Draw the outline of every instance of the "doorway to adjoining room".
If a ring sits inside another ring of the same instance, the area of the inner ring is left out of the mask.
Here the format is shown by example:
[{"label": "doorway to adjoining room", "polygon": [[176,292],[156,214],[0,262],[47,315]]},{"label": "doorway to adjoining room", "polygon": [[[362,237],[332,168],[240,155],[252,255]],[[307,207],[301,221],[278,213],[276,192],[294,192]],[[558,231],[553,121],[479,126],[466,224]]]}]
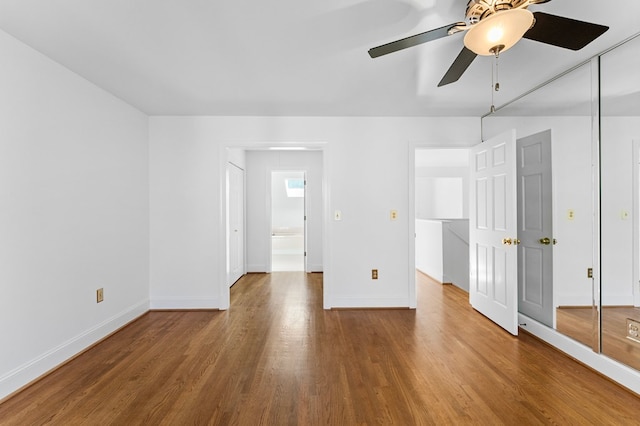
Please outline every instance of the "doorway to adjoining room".
[{"label": "doorway to adjoining room", "polygon": [[469,155],[469,148],[417,148],[415,153],[415,264],[417,271],[442,284],[452,284],[468,292],[469,288]]},{"label": "doorway to adjoining room", "polygon": [[272,271],[305,271],[305,171],[272,171],[271,178],[271,204],[272,208],[271,239]]}]

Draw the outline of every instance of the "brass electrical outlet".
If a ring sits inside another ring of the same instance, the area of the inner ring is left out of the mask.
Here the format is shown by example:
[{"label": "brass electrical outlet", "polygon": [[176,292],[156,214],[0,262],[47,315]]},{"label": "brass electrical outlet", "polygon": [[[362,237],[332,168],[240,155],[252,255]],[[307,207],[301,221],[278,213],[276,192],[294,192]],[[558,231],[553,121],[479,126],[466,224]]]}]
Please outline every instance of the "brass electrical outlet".
[{"label": "brass electrical outlet", "polygon": [[104,298],[104,293],[103,288],[98,288],[96,292],[96,297],[97,303],[103,302]]},{"label": "brass electrical outlet", "polygon": [[373,280],[377,280],[378,278],[378,270],[376,269],[372,269],[371,276]]},{"label": "brass electrical outlet", "polygon": [[390,220],[394,221],[397,220],[398,216],[398,214],[397,210],[391,210],[390,213]]},{"label": "brass electrical outlet", "polygon": [[626,321],[627,323],[627,338],[636,342],[640,343],[640,322],[629,318],[628,317]]}]

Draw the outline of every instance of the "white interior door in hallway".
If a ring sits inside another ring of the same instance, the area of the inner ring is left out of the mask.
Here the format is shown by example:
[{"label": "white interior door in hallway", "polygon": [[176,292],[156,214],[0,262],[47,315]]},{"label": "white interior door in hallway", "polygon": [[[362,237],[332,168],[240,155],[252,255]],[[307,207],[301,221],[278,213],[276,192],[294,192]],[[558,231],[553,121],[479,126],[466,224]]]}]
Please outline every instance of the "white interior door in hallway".
[{"label": "white interior door in hallway", "polygon": [[229,162],[227,167],[228,175],[228,191],[227,195],[228,199],[227,230],[228,239],[227,243],[228,247],[228,285],[232,286],[245,272],[244,224],[245,220],[244,208],[245,188],[244,170]]},{"label": "white interior door in hallway", "polygon": [[470,289],[469,294],[471,306],[512,334],[518,335],[517,245],[516,178],[516,146],[515,129],[497,136],[470,149],[470,200]]}]

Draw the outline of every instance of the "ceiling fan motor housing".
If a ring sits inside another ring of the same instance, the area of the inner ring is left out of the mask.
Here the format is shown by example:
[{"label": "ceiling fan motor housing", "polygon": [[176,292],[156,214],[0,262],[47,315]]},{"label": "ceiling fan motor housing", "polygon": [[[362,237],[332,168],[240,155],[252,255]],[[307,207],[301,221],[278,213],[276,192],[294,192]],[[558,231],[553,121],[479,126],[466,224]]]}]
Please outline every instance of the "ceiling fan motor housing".
[{"label": "ceiling fan motor housing", "polygon": [[469,0],[466,10],[466,20],[468,25],[475,24],[488,17],[502,11],[521,8],[526,8],[529,4],[536,3],[529,0]]}]

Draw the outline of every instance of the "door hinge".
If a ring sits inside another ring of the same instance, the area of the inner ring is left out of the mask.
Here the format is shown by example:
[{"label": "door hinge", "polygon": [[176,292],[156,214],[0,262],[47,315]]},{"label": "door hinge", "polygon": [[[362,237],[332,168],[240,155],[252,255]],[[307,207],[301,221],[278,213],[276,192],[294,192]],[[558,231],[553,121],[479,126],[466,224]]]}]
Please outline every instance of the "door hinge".
[{"label": "door hinge", "polygon": [[587,277],[589,278],[593,278],[593,268],[588,268],[587,271]]}]

